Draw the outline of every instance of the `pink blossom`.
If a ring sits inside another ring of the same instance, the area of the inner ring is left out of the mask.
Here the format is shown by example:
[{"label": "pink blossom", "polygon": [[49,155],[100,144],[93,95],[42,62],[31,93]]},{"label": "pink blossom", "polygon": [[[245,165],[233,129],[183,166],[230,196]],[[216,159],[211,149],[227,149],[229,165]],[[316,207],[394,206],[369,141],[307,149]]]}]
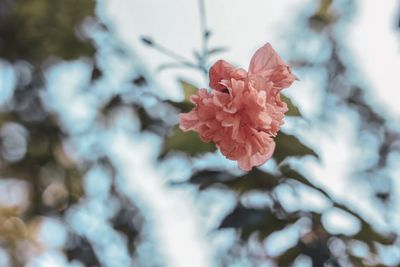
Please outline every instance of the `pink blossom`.
[{"label": "pink blossom", "polygon": [[189,98],[195,106],[189,113],[180,114],[180,128],[184,131],[196,130],[203,142],[213,142],[228,159],[237,160],[239,166],[242,170],[249,171],[252,167],[261,165],[272,157],[275,147],[274,138],[283,124],[284,114],[288,109],[286,103],[280,100],[280,91],[290,86],[297,77],[292,74],[290,69],[273,49],[268,43],[256,51],[250,62],[248,73],[244,69],[236,68],[226,61],[218,60],[209,70],[211,92],[200,88],[197,93]]}]

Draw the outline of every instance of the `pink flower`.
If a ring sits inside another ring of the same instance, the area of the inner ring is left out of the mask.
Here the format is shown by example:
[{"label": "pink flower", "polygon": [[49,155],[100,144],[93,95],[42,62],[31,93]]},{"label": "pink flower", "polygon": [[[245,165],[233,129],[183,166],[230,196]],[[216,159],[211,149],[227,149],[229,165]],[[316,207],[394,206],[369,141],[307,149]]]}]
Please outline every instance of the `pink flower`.
[{"label": "pink flower", "polygon": [[203,142],[214,142],[224,155],[229,159],[238,161],[239,166],[242,170],[249,171],[252,167],[261,165],[271,158],[275,148],[274,138],[283,124],[284,114],[287,110],[287,104],[280,100],[280,91],[290,86],[297,77],[292,74],[290,69],[273,49],[269,43],[257,50],[251,60],[248,72],[243,69],[236,68],[226,61],[219,60],[210,68],[210,92],[205,89],[200,89],[196,95],[191,96],[190,100],[196,106],[188,113],[180,114],[180,128],[184,131],[196,130]]}]

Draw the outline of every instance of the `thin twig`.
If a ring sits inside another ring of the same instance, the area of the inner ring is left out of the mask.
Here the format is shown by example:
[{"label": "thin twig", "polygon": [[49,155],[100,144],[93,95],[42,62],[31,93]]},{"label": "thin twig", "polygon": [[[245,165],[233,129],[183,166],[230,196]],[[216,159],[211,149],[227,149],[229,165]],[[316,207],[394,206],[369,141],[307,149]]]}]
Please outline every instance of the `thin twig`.
[{"label": "thin twig", "polygon": [[180,63],[186,66],[194,68],[198,68],[199,67],[195,64],[194,64],[184,57],[163,46],[162,46],[157,43],[153,43],[153,47],[160,52],[174,59]]},{"label": "thin twig", "polygon": [[206,64],[208,56],[208,45],[207,47],[208,42],[209,32],[207,27],[206,14],[205,0],[199,0],[200,21],[201,32],[202,36],[202,50],[201,55],[199,61],[199,66],[205,77],[207,80],[207,69]]}]

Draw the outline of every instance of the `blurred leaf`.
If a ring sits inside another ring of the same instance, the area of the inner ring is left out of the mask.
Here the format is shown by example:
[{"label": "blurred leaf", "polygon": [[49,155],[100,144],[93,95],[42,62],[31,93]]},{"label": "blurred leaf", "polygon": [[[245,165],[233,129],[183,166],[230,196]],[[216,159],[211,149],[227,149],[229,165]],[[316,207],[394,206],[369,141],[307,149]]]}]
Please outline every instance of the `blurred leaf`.
[{"label": "blurred leaf", "polygon": [[101,109],[101,113],[106,114],[107,114],[114,109],[118,107],[124,103],[122,98],[121,95],[117,94],[118,95],[114,95]]},{"label": "blurred leaf", "polygon": [[162,120],[155,118],[151,117],[145,109],[146,108],[140,107],[136,107],[136,111],[139,117],[141,124],[141,130],[143,131],[147,130],[162,135],[166,133],[166,130],[163,124]]},{"label": "blurred leaf", "polygon": [[197,61],[201,62],[203,60],[202,57],[202,56],[199,51],[195,50],[194,49],[193,54],[194,56]]},{"label": "blurred leaf", "polygon": [[218,228],[233,228],[240,229],[241,239],[246,240],[253,234],[258,234],[258,238],[261,240],[265,239],[268,236],[273,232],[281,230],[292,223],[299,218],[294,217],[282,218],[278,218],[276,214],[267,209],[262,209],[246,208],[239,204],[231,213],[227,215]]},{"label": "blurred leaf", "polygon": [[147,82],[144,76],[142,75],[141,75],[137,76],[137,77],[133,79],[132,83],[137,86],[142,86],[146,85]]},{"label": "blurred leaf", "polygon": [[358,233],[353,236],[353,238],[366,242],[369,246],[371,250],[375,252],[374,242],[377,242],[383,245],[392,245],[396,239],[396,235],[392,234],[381,234],[374,230],[369,224],[364,221],[361,221],[361,229]]},{"label": "blurred leaf", "polygon": [[174,150],[181,151],[193,156],[208,152],[214,152],[216,149],[215,145],[211,143],[206,143],[201,141],[197,133],[192,131],[188,132],[181,131],[177,125],[173,130],[171,135],[166,139],[163,151],[161,156],[162,156],[169,152]]},{"label": "blurred leaf", "polygon": [[275,139],[276,145],[276,149],[273,156],[276,160],[278,164],[284,160],[286,158],[292,156],[303,156],[310,155],[314,156],[318,158],[318,156],[313,150],[306,146],[302,143],[295,137],[291,135],[288,135],[282,132],[278,133],[278,134]]},{"label": "blurred leaf", "polygon": [[204,37],[207,39],[211,37],[212,36],[212,32],[210,30],[206,30],[204,33]]},{"label": "blurred leaf", "polygon": [[297,246],[296,246],[289,249],[284,253],[278,257],[277,262],[278,266],[290,266],[301,253],[302,252],[300,248]]},{"label": "blurred leaf", "polygon": [[278,177],[274,176],[273,174],[267,173],[257,169],[253,169],[253,170],[242,176],[235,176],[227,172],[221,171],[208,171],[206,170],[195,173],[188,182],[199,185],[200,190],[216,185],[221,184],[238,193],[239,194],[254,190],[260,190],[267,191],[271,190],[276,187],[279,183]]},{"label": "blurred leaf", "polygon": [[169,104],[173,106],[178,109],[181,113],[185,113],[190,111],[194,106],[190,101],[190,96],[196,94],[197,90],[197,88],[193,85],[185,81],[181,80],[180,79],[180,84],[181,84],[184,95],[184,100],[181,102],[177,102],[169,100],[165,101],[164,102]]},{"label": "blurred leaf", "polygon": [[213,48],[209,50],[208,51],[208,55],[211,55],[220,53],[228,51],[228,48],[226,47],[217,47]]},{"label": "blurred leaf", "polygon": [[178,63],[173,62],[169,63],[161,64],[161,65],[157,67],[157,71],[161,72],[162,71],[169,69],[176,68],[186,68],[186,66],[181,63]]},{"label": "blurred leaf", "polygon": [[280,96],[281,100],[285,102],[287,105],[289,110],[285,114],[285,115],[290,116],[302,116],[298,108],[292,102],[289,98],[282,94],[280,94]]},{"label": "blurred leaf", "polygon": [[135,221],[137,223],[138,219],[139,211],[128,202],[121,199],[122,205],[121,209],[117,212],[111,222],[114,229],[124,234],[127,238],[129,251],[135,252],[136,240],[140,233],[140,229],[135,225]]},{"label": "blurred leaf", "polygon": [[96,65],[95,65],[92,71],[91,77],[91,81],[94,81],[98,79],[102,76],[102,70]]},{"label": "blurred leaf", "polygon": [[221,223],[219,227],[220,228],[241,228],[253,226],[260,224],[265,219],[269,212],[270,211],[264,210],[247,208],[240,205],[238,205],[231,213],[227,215]]},{"label": "blurred leaf", "polygon": [[280,170],[282,174],[285,178],[289,178],[297,181],[304,185],[305,185],[314,189],[321,193],[330,200],[333,201],[327,193],[318,187],[313,184],[305,177],[297,171],[291,168],[289,165],[285,164],[285,165],[280,166]]},{"label": "blurred leaf", "polygon": [[70,234],[68,238],[68,240],[65,251],[67,256],[68,260],[72,261],[73,260],[77,260],[81,262],[87,266],[101,266],[99,261],[89,241],[85,238],[74,234]]},{"label": "blurred leaf", "polygon": [[310,17],[309,18],[309,22],[311,27],[317,30],[321,30],[322,28],[330,25],[337,21],[338,17],[336,13],[334,13],[332,9],[332,5],[333,1],[331,0],[320,0],[319,2],[319,6],[315,13]]},{"label": "blurred leaf", "polygon": [[285,164],[280,167],[280,170],[285,177],[287,178],[291,178],[303,184],[305,184],[309,186],[313,186],[312,185],[308,180],[308,179],[298,172],[290,167],[289,165]]},{"label": "blurred leaf", "polygon": [[312,261],[313,265],[311,266],[324,266],[328,265],[326,263],[328,262],[332,263],[331,264],[327,266],[334,266],[334,267],[338,266],[335,262],[331,257],[332,256],[328,246],[326,238],[322,238],[318,236],[317,237],[317,238],[311,242],[303,245],[302,253],[310,257]]},{"label": "blurred leaf", "polygon": [[185,81],[181,80],[179,81],[183,89],[184,95],[184,102],[190,102],[190,96],[195,95],[197,91],[197,87]]},{"label": "blurred leaf", "polygon": [[169,100],[168,100],[164,102],[167,103],[173,106],[178,109],[181,113],[185,113],[190,111],[195,106],[190,102],[177,102]]},{"label": "blurred leaf", "polygon": [[154,42],[153,41],[150,37],[144,36],[143,36],[140,38],[143,43],[149,46],[153,46]]},{"label": "blurred leaf", "polygon": [[354,265],[352,266],[360,267],[365,266],[364,261],[364,259],[353,255],[349,254],[349,258],[350,262]]},{"label": "blurred leaf", "polygon": [[10,9],[5,13],[0,12],[0,56],[11,61],[22,59],[26,60],[36,65],[51,55],[55,55],[67,59],[76,58],[80,56],[91,56],[94,52],[94,48],[87,42],[82,39],[82,32],[78,38],[77,34],[79,25],[86,16],[90,16],[94,14],[95,1],[89,0],[74,0],[64,1],[42,0],[32,0],[28,1],[16,1]]},{"label": "blurred leaf", "polygon": [[354,216],[360,221],[361,225],[361,230],[356,234],[352,237],[364,242],[368,243],[371,248],[373,248],[373,242],[377,242],[384,245],[388,245],[392,244],[395,240],[396,236],[392,234],[385,235],[378,232],[373,229],[371,225],[366,222],[362,217],[345,206],[335,201],[323,190],[309,182],[308,179],[298,172],[290,167],[289,165],[284,165],[280,167],[282,173],[286,178],[290,178],[295,180],[299,182],[316,190],[321,193],[331,201],[333,202],[333,206],[342,210],[349,213],[350,215]]},{"label": "blurred leaf", "polygon": [[190,183],[199,185],[199,189],[202,190],[216,184],[226,182],[235,178],[233,175],[223,171],[216,171],[202,170],[204,171],[200,171],[193,174],[189,181]]},{"label": "blurred leaf", "polygon": [[254,169],[243,176],[238,177],[234,179],[222,182],[222,183],[240,194],[250,191],[254,190],[258,190],[269,191],[276,187],[279,183],[279,178],[271,174],[254,168]]}]

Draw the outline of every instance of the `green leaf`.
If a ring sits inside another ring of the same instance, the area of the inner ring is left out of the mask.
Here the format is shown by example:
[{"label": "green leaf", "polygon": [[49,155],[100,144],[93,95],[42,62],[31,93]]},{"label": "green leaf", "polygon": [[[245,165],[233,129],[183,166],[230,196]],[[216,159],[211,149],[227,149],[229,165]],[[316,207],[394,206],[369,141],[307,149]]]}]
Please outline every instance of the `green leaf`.
[{"label": "green leaf", "polygon": [[231,213],[227,215],[221,223],[219,228],[239,228],[250,227],[262,223],[266,218],[270,212],[267,210],[256,209],[248,208],[238,205]]},{"label": "green leaf", "polygon": [[276,145],[276,149],[273,156],[276,160],[278,164],[281,162],[286,158],[292,156],[303,156],[310,155],[314,156],[318,158],[318,155],[311,149],[302,143],[294,136],[285,134],[286,133],[280,132],[275,139]]},{"label": "green leaf", "polygon": [[190,111],[194,106],[191,102],[177,102],[169,100],[165,101],[165,102],[173,106],[179,110],[181,112],[185,113]]},{"label": "green leaf", "polygon": [[392,245],[396,239],[396,236],[393,234],[383,234],[378,232],[372,228],[369,224],[362,220],[361,225],[361,229],[358,233],[353,236],[353,238],[366,242],[369,246],[371,250],[375,251],[374,244],[374,242],[377,242],[383,245]]},{"label": "green leaf", "polygon": [[96,3],[91,0],[75,0],[63,1],[41,0],[19,1],[6,1],[2,0],[0,6],[0,32],[1,42],[0,57],[12,61],[21,60],[25,60],[36,66],[41,66],[41,62],[45,60],[51,55],[67,59],[75,59],[81,57],[91,57],[95,51],[94,47],[88,42],[87,38],[78,37],[79,26],[87,16],[93,16]]},{"label": "green leaf", "polygon": [[267,173],[257,169],[254,169],[245,175],[241,176],[235,176],[227,172],[221,171],[210,171],[206,170],[197,172],[191,177],[189,181],[190,183],[199,185],[200,190],[216,185],[220,184],[224,185],[230,189],[237,192],[238,194],[242,194],[249,191],[256,190],[269,191],[275,188],[279,183],[279,177],[272,175],[274,174]]},{"label": "green leaf", "polygon": [[190,178],[189,182],[193,184],[199,185],[199,189],[202,190],[207,188],[213,185],[223,183],[230,180],[232,180],[236,177],[231,174],[227,172],[221,171],[215,171],[203,170],[192,174],[194,175]]},{"label": "green leaf", "polygon": [[268,209],[263,209],[247,208],[239,204],[231,213],[227,215],[221,223],[219,228],[232,228],[239,229],[242,240],[247,240],[253,233],[257,233],[260,240],[263,240],[273,232],[281,230],[292,223],[299,218],[295,217],[291,218],[278,218],[277,214],[273,213]]},{"label": "green leaf", "polygon": [[285,115],[290,116],[302,116],[297,106],[295,106],[291,100],[289,98],[282,94],[280,94],[280,96],[281,100],[285,102],[287,105],[289,110],[285,114]]},{"label": "green leaf", "polygon": [[276,187],[279,183],[279,178],[273,175],[274,174],[267,173],[257,169],[253,169],[253,170],[243,176],[238,177],[234,179],[223,182],[222,183],[240,194],[250,191],[255,190],[260,190],[267,191],[271,190]]},{"label": "green leaf", "polygon": [[181,80],[179,81],[183,89],[184,93],[184,102],[190,102],[189,98],[197,92],[197,87],[183,80]]},{"label": "green leaf", "polygon": [[277,260],[278,267],[279,266],[290,266],[301,253],[302,252],[298,245],[287,250],[286,252],[279,256],[279,257]]},{"label": "green leaf", "polygon": [[215,145],[211,143],[206,143],[201,141],[197,133],[192,131],[188,132],[181,131],[177,125],[173,130],[172,134],[166,139],[163,152],[162,151],[162,156],[169,152],[174,150],[177,151],[181,151],[193,156],[208,152],[214,152],[216,149]]},{"label": "green leaf", "polygon": [[297,171],[293,169],[288,165],[284,164],[286,165],[281,166],[280,169],[280,170],[282,174],[285,178],[290,178],[299,182],[302,184],[306,185],[324,193],[322,190],[316,187],[311,183],[308,181],[309,180]]}]

